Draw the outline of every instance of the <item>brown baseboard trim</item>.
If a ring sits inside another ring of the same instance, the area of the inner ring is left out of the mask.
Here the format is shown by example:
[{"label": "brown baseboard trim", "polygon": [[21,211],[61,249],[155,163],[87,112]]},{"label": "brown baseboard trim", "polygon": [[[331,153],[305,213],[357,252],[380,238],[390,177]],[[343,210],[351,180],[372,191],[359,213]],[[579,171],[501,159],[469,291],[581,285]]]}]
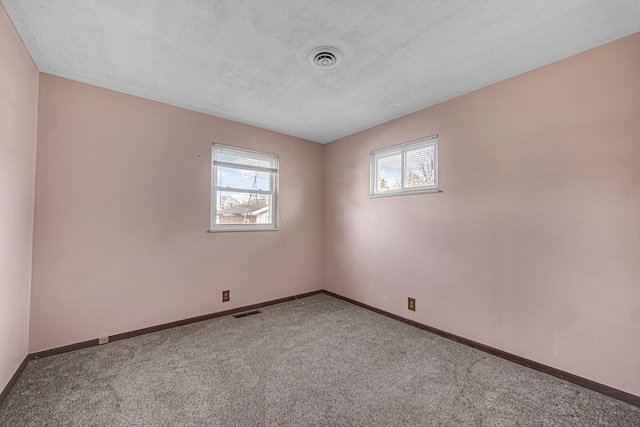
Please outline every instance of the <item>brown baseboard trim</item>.
[{"label": "brown baseboard trim", "polygon": [[[109,337],[110,342],[116,341],[202,321],[235,314],[318,294],[323,293],[412,326],[501,358],[561,379],[635,406],[640,407],[640,397],[552,367],[477,342],[391,313],[326,290],[320,290],[297,295],[204,315],[114,335]],[[0,403],[4,400],[26,367],[29,360],[38,359],[98,345],[98,339],[86,341],[30,354],[27,356],[0,395]]]},{"label": "brown baseboard trim", "polygon": [[132,331],[114,335],[109,337],[109,342],[130,338],[141,335],[156,332],[189,324],[235,314],[285,302],[286,302],[322,293],[322,290],[311,292],[264,302],[236,308],[186,319]]},{"label": "brown baseboard trim", "polygon": [[329,291],[324,290],[323,292],[328,295],[337,298],[366,309],[437,335],[462,344],[507,360],[550,375],[610,397],[630,404],[635,406],[640,407],[640,397],[605,385],[525,358],[450,333],[385,311],[334,293]]},{"label": "brown baseboard trim", "polygon": [[10,392],[27,366],[29,360],[30,360],[28,354],[19,366],[14,374],[9,381],[0,394],[0,405],[4,401]]},{"label": "brown baseboard trim", "polygon": [[54,348],[29,354],[29,359],[32,360],[44,358],[60,354],[83,349],[86,348],[96,346],[98,345],[98,339],[94,339]]},{"label": "brown baseboard trim", "polygon": [[[199,316],[158,325],[113,335],[109,336],[109,342],[112,342],[173,328],[216,318],[235,314],[276,304],[290,301],[318,294],[324,292],[321,290],[301,294],[264,302]],[[33,360],[78,350],[99,345],[98,338],[81,342],[38,352],[29,354],[28,356],[29,360]]]}]

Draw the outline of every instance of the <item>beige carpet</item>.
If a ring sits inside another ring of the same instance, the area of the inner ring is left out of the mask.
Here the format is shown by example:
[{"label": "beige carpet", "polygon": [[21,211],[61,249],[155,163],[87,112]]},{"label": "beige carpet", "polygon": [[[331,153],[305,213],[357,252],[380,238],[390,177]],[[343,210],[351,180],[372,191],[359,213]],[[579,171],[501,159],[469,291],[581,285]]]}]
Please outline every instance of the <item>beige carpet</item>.
[{"label": "beige carpet", "polygon": [[489,355],[382,316],[321,293],[308,298],[263,308],[261,314],[238,319],[226,317],[30,362],[24,373],[0,409],[0,426],[15,427],[38,426],[517,426],[640,426],[640,409],[544,374]]}]

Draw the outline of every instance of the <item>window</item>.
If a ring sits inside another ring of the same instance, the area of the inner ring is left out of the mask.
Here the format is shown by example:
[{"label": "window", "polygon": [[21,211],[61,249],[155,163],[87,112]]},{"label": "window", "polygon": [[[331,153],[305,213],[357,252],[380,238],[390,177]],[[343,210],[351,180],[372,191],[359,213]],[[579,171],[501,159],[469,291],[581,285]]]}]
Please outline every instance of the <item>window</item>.
[{"label": "window", "polygon": [[377,196],[438,192],[438,135],[371,152],[371,187],[370,192],[371,196]]},{"label": "window", "polygon": [[230,231],[273,230],[277,228],[278,165],[278,156],[270,154],[216,144],[212,145],[212,192],[211,231]]}]

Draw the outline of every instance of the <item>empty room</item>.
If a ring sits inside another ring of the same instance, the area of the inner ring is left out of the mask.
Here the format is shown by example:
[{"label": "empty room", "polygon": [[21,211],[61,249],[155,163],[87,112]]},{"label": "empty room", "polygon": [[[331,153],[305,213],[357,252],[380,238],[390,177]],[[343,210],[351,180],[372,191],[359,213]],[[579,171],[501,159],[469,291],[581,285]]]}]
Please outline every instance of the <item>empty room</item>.
[{"label": "empty room", "polygon": [[640,2],[636,0],[445,1],[425,0],[316,1],[158,0],[0,0],[0,426],[640,426]]}]

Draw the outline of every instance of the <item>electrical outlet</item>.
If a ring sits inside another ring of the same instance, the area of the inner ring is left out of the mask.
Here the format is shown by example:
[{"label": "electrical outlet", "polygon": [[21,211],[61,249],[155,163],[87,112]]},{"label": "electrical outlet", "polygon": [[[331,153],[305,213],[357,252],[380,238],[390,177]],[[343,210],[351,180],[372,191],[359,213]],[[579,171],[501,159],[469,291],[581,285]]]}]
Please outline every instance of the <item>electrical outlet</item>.
[{"label": "electrical outlet", "polygon": [[107,336],[105,337],[100,337],[98,340],[98,344],[100,345],[105,344],[109,342],[109,337]]},{"label": "electrical outlet", "polygon": [[230,290],[226,290],[222,291],[222,302],[229,302],[230,300]]},{"label": "electrical outlet", "polygon": [[408,297],[408,309],[412,311],[416,311],[416,302],[415,298]]}]

